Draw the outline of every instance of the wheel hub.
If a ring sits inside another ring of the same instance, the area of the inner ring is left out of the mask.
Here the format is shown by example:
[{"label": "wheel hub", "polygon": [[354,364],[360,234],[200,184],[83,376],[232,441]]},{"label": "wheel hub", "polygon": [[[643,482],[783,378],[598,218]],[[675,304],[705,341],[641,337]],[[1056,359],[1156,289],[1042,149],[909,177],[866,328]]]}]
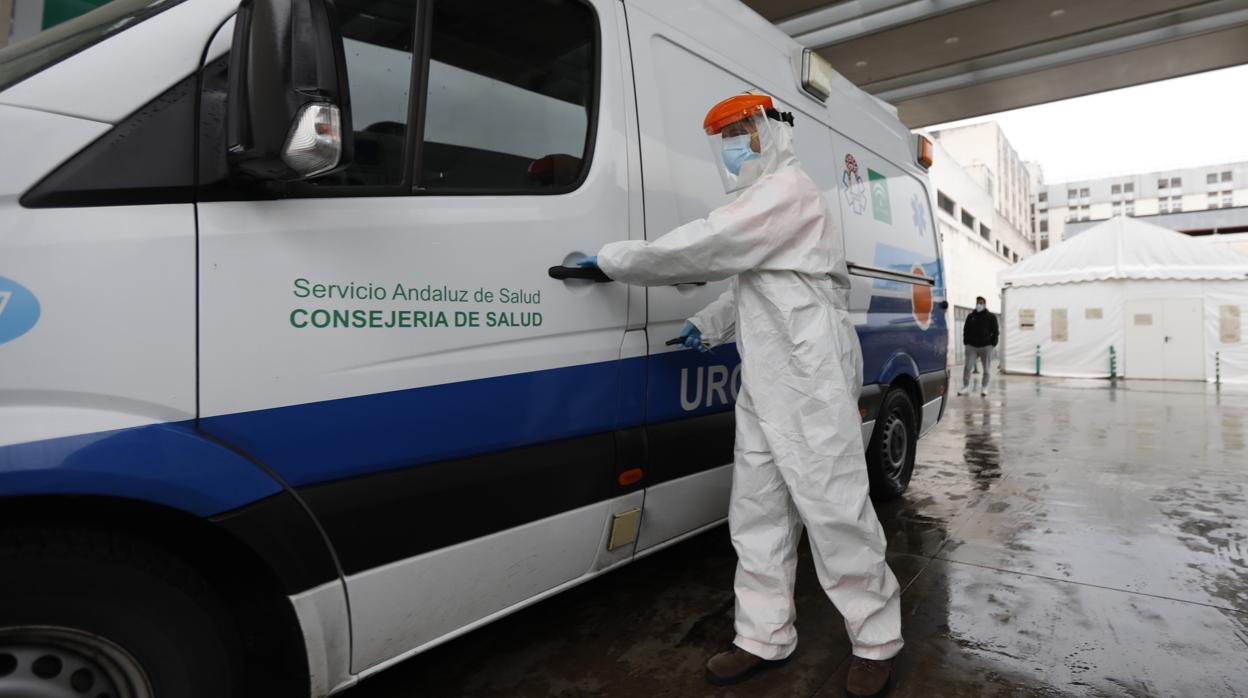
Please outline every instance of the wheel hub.
[{"label": "wheel hub", "polygon": [[908,454],[909,442],[906,428],[903,419],[894,412],[887,419],[882,441],[883,463],[886,476],[893,480],[897,479],[904,468]]},{"label": "wheel hub", "polygon": [[76,629],[52,626],[22,626],[0,629],[0,698],[151,698],[152,694],[149,681],[136,659],[118,645],[102,637]]}]

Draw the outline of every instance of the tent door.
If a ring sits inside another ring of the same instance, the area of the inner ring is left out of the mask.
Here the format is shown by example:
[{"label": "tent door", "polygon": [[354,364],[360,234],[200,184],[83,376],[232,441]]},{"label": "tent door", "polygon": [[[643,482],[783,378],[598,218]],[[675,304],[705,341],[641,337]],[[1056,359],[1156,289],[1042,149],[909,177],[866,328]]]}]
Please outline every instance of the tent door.
[{"label": "tent door", "polygon": [[1128,378],[1181,380],[1204,380],[1202,301],[1198,299],[1151,299],[1130,301],[1125,304],[1125,335],[1124,376]]},{"label": "tent door", "polygon": [[1164,302],[1164,316],[1165,340],[1163,344],[1164,350],[1164,370],[1165,378],[1171,380],[1205,380],[1204,359],[1203,302],[1199,299],[1169,299]]}]

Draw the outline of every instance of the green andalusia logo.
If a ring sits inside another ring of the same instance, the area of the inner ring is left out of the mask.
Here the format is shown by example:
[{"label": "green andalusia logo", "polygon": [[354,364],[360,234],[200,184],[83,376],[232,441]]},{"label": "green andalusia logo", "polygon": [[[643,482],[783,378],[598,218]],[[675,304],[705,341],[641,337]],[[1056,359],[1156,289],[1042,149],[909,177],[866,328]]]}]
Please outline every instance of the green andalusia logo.
[{"label": "green andalusia logo", "polygon": [[886,177],[873,170],[868,169],[873,215],[875,219],[888,224],[892,223],[891,210],[891,205]]}]

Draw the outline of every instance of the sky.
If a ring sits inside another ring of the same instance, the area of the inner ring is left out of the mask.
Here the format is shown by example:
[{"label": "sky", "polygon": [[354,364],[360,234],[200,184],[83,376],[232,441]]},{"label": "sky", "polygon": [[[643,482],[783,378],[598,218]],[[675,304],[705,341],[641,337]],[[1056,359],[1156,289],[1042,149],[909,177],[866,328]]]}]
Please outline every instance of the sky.
[{"label": "sky", "polygon": [[925,131],[997,120],[1021,158],[1042,163],[1046,183],[1052,183],[1248,160],[1248,65],[1224,69],[934,126]]}]

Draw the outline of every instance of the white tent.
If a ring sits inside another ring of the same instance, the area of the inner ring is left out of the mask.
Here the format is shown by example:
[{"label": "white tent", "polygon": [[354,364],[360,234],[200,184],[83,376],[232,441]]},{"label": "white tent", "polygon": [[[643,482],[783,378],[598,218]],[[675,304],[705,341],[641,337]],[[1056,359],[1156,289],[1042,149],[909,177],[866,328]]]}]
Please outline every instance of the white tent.
[{"label": "white tent", "polygon": [[1118,377],[1202,380],[1214,380],[1218,371],[1223,381],[1248,382],[1248,342],[1240,322],[1248,308],[1248,256],[1131,218],[1117,217],[999,273],[998,280],[1004,291],[1002,326],[1004,370],[1014,373],[1035,373],[1038,353],[1042,375],[1073,377],[1109,377],[1113,355]]}]

